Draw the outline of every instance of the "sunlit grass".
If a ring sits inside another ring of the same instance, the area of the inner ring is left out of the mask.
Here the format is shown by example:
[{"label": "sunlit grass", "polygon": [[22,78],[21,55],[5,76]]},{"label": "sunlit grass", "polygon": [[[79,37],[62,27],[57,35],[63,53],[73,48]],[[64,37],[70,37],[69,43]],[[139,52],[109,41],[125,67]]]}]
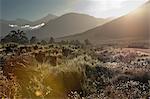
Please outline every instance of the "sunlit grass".
[{"label": "sunlit grass", "polygon": [[20,63],[16,60],[18,58],[14,58],[13,62],[17,62],[14,64],[17,65],[11,72],[17,80],[16,80],[19,84],[20,85],[20,89],[18,93],[20,93],[22,97],[26,98],[30,98],[32,99],[37,98],[35,99],[42,98],[61,97],[67,97],[70,92],[75,91],[81,91],[81,84],[83,80],[83,72],[81,68],[81,64],[82,64],[83,60],[82,61],[82,63],[80,59],[82,57],[79,57],[79,59],[66,59],[61,62],[61,64],[54,66],[48,63],[49,62],[40,63],[33,58],[35,57],[28,57],[28,59],[21,57],[23,58],[19,58],[24,60],[24,63]]}]

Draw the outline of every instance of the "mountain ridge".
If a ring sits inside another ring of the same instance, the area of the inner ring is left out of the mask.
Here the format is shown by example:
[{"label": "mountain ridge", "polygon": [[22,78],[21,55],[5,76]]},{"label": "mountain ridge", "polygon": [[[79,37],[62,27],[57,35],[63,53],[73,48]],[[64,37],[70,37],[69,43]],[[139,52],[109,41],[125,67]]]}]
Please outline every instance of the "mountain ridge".
[{"label": "mountain ridge", "polygon": [[114,41],[118,39],[132,38],[132,40],[139,40],[144,39],[148,40],[150,35],[149,26],[148,28],[150,21],[149,22],[150,18],[149,15],[150,2],[148,2],[143,5],[135,10],[131,12],[126,15],[120,17],[105,24],[101,26],[99,26],[95,28],[79,34],[77,35],[73,35],[65,37],[59,38],[57,39],[60,40],[76,40],[85,41],[83,40],[88,39],[94,44],[99,44],[104,41],[106,42],[109,41]]},{"label": "mountain ridge", "polygon": [[[50,22],[43,27],[39,29],[34,31],[31,31],[27,34],[32,35],[43,38],[45,39],[48,35],[51,36],[56,37],[54,38],[66,36],[74,34],[80,33],[93,28],[97,26],[101,25],[108,21],[107,19],[100,18],[96,18],[92,16],[86,14],[74,13],[69,13],[65,14],[55,19],[50,21]],[[43,34],[41,35],[41,32]],[[43,36],[44,37],[40,37],[42,36]]]},{"label": "mountain ridge", "polygon": [[[25,19],[19,18],[18,18],[14,20],[10,20],[0,19],[0,29],[1,29],[0,33],[0,37],[4,37],[6,35],[12,30],[15,30],[20,28],[19,27],[23,27],[23,26],[28,25],[32,26],[32,27],[43,23],[47,23],[47,22],[56,18],[58,17],[55,15],[49,14],[47,15],[46,16],[34,21],[30,21]],[[13,27],[10,26],[13,25],[17,26],[17,28]],[[25,32],[27,32],[25,31],[27,30],[23,29]],[[21,28],[19,29],[23,30],[21,29]]]}]

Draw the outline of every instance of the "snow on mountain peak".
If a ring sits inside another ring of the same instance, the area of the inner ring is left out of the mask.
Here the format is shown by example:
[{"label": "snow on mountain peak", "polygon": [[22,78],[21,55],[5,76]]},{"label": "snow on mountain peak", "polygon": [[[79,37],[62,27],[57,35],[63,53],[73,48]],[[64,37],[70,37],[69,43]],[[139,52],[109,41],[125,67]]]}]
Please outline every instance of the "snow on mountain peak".
[{"label": "snow on mountain peak", "polygon": [[13,28],[18,27],[18,25],[8,24],[10,25],[8,26]]},{"label": "snow on mountain peak", "polygon": [[34,26],[30,26],[30,30],[31,29],[34,30],[32,29],[37,29],[45,25],[45,23],[41,23],[41,24]]},{"label": "snow on mountain peak", "polygon": [[22,26],[20,26],[13,24],[9,24],[9,27],[14,28],[25,29],[30,30],[37,29],[45,25],[45,23],[43,23],[33,26],[31,26],[27,24]]}]

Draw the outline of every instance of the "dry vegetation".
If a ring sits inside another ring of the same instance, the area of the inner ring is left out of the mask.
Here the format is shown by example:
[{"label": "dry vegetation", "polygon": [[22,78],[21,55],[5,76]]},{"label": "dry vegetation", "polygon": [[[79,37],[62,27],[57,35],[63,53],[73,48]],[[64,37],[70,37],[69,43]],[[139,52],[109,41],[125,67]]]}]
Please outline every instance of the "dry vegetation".
[{"label": "dry vegetation", "polygon": [[7,48],[5,46],[1,47],[1,53],[0,51],[1,59],[1,63],[0,86],[0,98],[5,99],[147,99],[150,95],[150,53],[145,53],[136,49],[126,48],[115,48],[111,47],[107,48],[95,48],[90,46],[86,47],[68,44],[58,45],[60,44],[48,44],[46,45],[25,45]]}]

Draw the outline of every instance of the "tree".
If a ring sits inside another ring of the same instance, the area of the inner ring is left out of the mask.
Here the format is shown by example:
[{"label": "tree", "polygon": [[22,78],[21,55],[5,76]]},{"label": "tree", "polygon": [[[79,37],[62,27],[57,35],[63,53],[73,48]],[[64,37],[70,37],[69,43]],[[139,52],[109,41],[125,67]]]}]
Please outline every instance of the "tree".
[{"label": "tree", "polygon": [[42,40],[41,43],[42,45],[46,45],[48,43],[44,40]]},{"label": "tree", "polygon": [[16,30],[12,30],[11,33],[18,36],[19,37],[25,36],[25,33],[23,31],[19,30],[15,31]]},{"label": "tree", "polygon": [[87,39],[84,40],[85,45],[91,45],[90,41]]},{"label": "tree", "polygon": [[10,30],[10,33],[4,37],[1,41],[3,43],[7,43],[12,42],[22,44],[27,44],[29,41],[27,37],[26,37],[24,32],[20,30],[14,31],[16,30],[12,30],[11,32]]},{"label": "tree", "polygon": [[35,44],[39,41],[38,40],[35,36],[31,36],[33,37],[30,39],[30,44]]},{"label": "tree", "polygon": [[68,41],[62,40],[58,43],[63,44],[69,44],[69,41],[67,40]]},{"label": "tree", "polygon": [[56,42],[55,41],[53,37],[50,37],[49,43],[51,44]]},{"label": "tree", "polygon": [[73,40],[69,42],[71,43],[69,44],[74,45],[81,45],[81,42],[78,40]]}]

